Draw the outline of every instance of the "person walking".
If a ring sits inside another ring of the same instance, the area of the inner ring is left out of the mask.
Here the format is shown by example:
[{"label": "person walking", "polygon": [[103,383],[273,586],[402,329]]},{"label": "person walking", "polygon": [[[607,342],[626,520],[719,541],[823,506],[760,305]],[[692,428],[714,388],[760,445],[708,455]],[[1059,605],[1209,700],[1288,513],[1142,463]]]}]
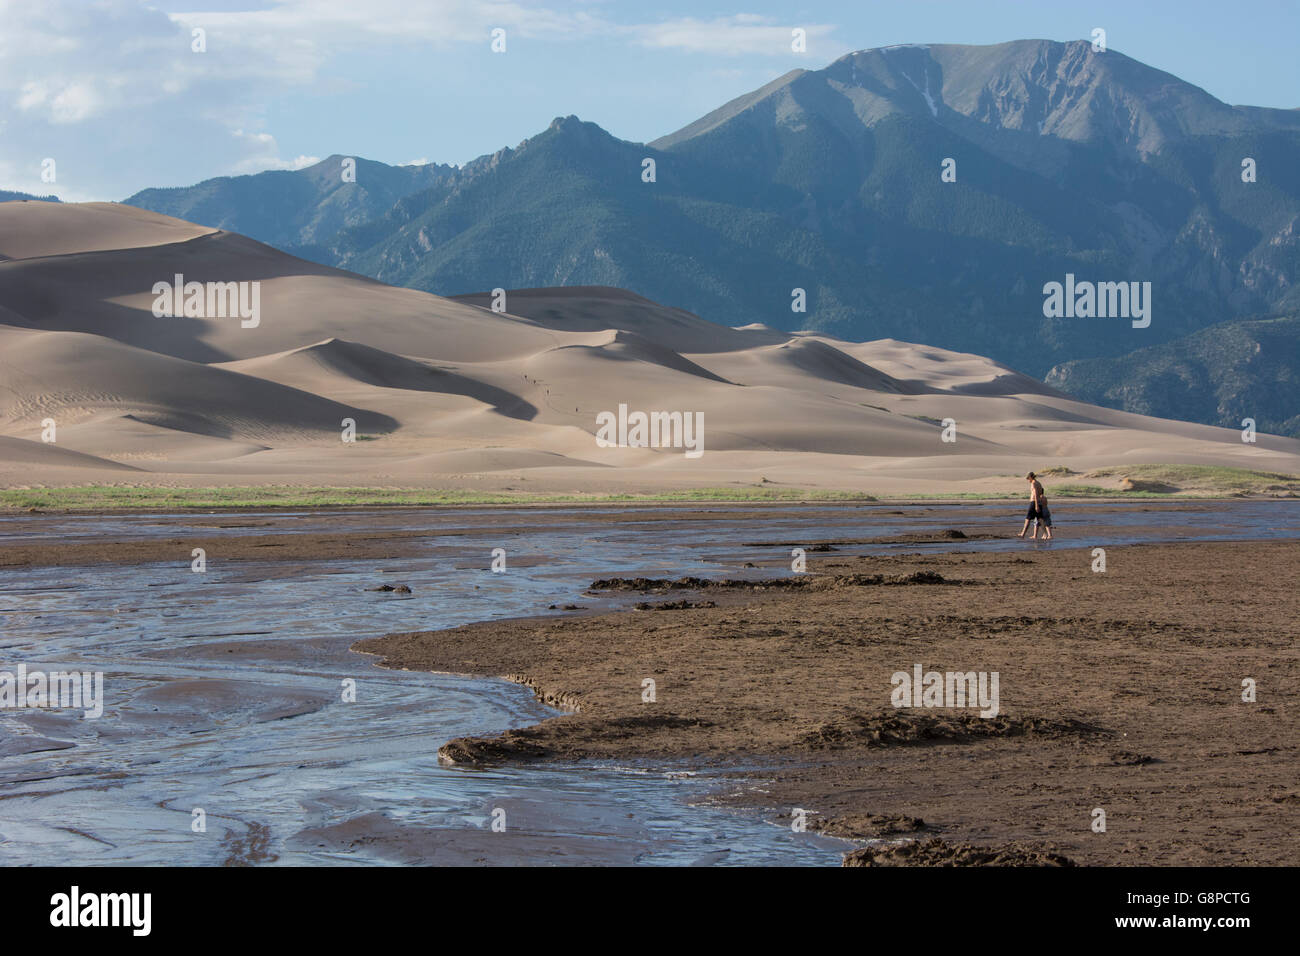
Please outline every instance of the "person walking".
[{"label": "person walking", "polygon": [[1052,521],[1044,490],[1035,473],[1031,471],[1026,476],[1030,489],[1030,502],[1022,530],[1017,537],[1023,538],[1028,530],[1031,520],[1035,522],[1033,539],[1037,540],[1040,526],[1045,530],[1045,540],[1052,540]]}]

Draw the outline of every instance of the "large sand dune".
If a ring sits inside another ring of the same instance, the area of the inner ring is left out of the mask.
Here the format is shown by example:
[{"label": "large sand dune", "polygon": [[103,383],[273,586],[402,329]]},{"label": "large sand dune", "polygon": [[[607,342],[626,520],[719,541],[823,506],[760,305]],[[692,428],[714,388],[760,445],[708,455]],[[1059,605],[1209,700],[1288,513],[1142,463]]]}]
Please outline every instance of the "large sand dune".
[{"label": "large sand dune", "polygon": [[[814,333],[783,334],[760,323],[731,329],[621,290],[589,287],[508,291],[505,312],[493,312],[488,293],[451,299],[393,287],[286,255],[252,240],[117,204],[0,203],[0,486],[87,483],[376,485],[560,491],[641,491],[734,484],[920,493],[1006,487],[1008,476],[1058,464],[1077,469],[1147,462],[1201,463],[1300,473],[1300,442],[1268,435],[1246,445],[1237,431],[1141,417],[1084,404],[986,358],[891,340],[852,344]],[[690,458],[682,447],[603,447],[596,441],[598,414],[628,411],[703,413],[703,455]],[[238,317],[154,317],[154,284],[184,281],[258,283],[259,320],[247,328]],[[56,444],[42,442],[43,421],[57,423]],[[957,441],[941,441],[944,419],[956,421]],[[343,442],[343,419],[354,419],[358,441]]]}]

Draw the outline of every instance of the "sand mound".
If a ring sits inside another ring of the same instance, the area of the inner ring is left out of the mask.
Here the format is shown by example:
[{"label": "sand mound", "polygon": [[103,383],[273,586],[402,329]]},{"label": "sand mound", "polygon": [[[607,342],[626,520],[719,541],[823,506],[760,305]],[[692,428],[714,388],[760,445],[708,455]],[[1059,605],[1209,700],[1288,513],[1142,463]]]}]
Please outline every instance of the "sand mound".
[{"label": "sand mound", "polygon": [[0,326],[0,378],[6,386],[0,393],[0,420],[9,430],[39,430],[39,422],[50,416],[62,428],[96,419],[109,411],[114,418],[129,414],[133,420],[174,430],[224,438],[237,436],[257,441],[281,441],[339,435],[343,418],[353,418],[364,431],[388,431],[396,425],[388,416],[343,405],[312,394],[264,380],[127,346],[98,336],[67,332],[40,332]]},{"label": "sand mound", "polygon": [[217,367],[297,387],[318,394],[332,394],[340,385],[361,383],[379,388],[429,392],[470,397],[504,414],[530,420],[538,410],[519,395],[439,366],[427,360],[413,359],[338,338],[331,338],[306,347],[246,360],[222,364]]},{"label": "sand mound", "polygon": [[46,443],[41,441],[0,435],[0,460],[8,464],[19,464],[58,468],[94,468],[115,471],[140,471],[136,468],[110,460],[61,447],[56,443]]},{"label": "sand mound", "polygon": [[[69,253],[54,257],[0,263],[0,302],[7,310],[7,323],[49,330],[85,332],[106,336],[143,349],[205,363],[247,359],[305,347],[336,337],[396,354],[450,361],[497,361],[513,355],[523,357],[558,344],[558,336],[533,324],[411,290],[393,288],[338,270],[296,259],[245,237],[223,232],[206,232],[188,241],[174,242],[154,232],[152,247]],[[172,283],[178,273],[188,282],[258,282],[259,315],[256,327],[244,327],[239,318],[155,318],[155,282]],[[0,203],[0,228],[12,224],[8,207],[22,204]]]},{"label": "sand mound", "polygon": [[[580,335],[568,338],[565,343],[546,351],[553,353],[559,353],[571,350],[585,350],[589,359],[611,358],[625,361],[642,362],[678,372],[728,384],[725,379],[687,359],[673,350],[654,343],[637,334],[621,330],[607,329],[592,335]],[[547,363],[546,355],[536,357],[540,363]]]},{"label": "sand mound", "polygon": [[725,374],[733,380],[746,385],[768,385],[805,389],[825,389],[833,383],[867,391],[895,394],[918,392],[917,388],[897,381],[888,375],[821,339],[795,337],[776,345],[752,347],[717,356],[699,357],[716,369],[725,369]]},{"label": "sand mound", "polygon": [[69,204],[30,201],[4,203],[0,215],[0,258],[16,260],[100,250],[137,248],[179,242],[215,232],[209,228],[138,208],[114,203]]},{"label": "sand mound", "polygon": [[943,391],[961,395],[982,396],[1032,394],[1058,396],[1062,394],[1039,381],[983,356],[886,339],[863,343],[832,343],[870,366],[919,391]]},{"label": "sand mound", "polygon": [[[684,353],[726,351],[782,341],[789,335],[757,325],[732,330],[683,310],[664,306],[620,288],[580,286],[573,287],[509,290],[506,299],[506,312],[529,320],[548,329],[565,332],[594,332],[612,329],[636,334],[665,348]],[[487,292],[452,297],[455,301],[469,303],[484,309],[490,308],[492,298]]]},{"label": "sand mound", "polygon": [[796,338],[782,345],[769,350],[777,360],[807,372],[820,378],[874,391],[897,392],[905,391],[900,383],[889,376],[821,340]]}]

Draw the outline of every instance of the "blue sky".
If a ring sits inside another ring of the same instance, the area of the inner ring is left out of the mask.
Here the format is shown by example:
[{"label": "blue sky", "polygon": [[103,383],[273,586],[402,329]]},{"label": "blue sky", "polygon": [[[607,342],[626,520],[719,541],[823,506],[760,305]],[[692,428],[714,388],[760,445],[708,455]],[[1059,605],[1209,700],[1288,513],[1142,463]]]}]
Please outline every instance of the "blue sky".
[{"label": "blue sky", "polygon": [[[121,199],[145,186],[186,185],[212,176],[300,166],[336,152],[393,163],[431,161],[461,163],[538,133],[557,115],[576,114],[627,140],[651,140],[796,67],[819,69],[849,50],[903,43],[991,43],[1023,38],[1078,39],[1104,27],[1110,48],[1177,75],[1229,103],[1300,108],[1300,0],[1226,3],[1203,0],[1095,0],[1085,3],[958,0],[820,3],[672,2],[400,0],[0,0],[0,188],[57,194],[66,199]],[[791,28],[807,30],[807,53],[790,51]],[[506,29],[506,53],[491,52],[492,28]],[[195,26],[207,31],[207,52],[190,50]],[[41,162],[56,159],[56,182],[41,182]]]}]

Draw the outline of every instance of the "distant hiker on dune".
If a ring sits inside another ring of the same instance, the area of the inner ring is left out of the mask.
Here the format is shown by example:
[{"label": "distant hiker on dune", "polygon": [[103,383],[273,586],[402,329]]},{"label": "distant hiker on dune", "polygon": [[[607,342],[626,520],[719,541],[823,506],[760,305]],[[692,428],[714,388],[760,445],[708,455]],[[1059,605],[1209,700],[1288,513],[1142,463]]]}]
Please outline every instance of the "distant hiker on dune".
[{"label": "distant hiker on dune", "polygon": [[1037,479],[1035,473],[1031,471],[1025,476],[1030,486],[1030,502],[1023,527],[1018,537],[1024,537],[1031,521],[1035,522],[1033,539],[1037,540],[1040,526],[1045,530],[1046,540],[1052,540],[1051,517],[1043,487]]}]

